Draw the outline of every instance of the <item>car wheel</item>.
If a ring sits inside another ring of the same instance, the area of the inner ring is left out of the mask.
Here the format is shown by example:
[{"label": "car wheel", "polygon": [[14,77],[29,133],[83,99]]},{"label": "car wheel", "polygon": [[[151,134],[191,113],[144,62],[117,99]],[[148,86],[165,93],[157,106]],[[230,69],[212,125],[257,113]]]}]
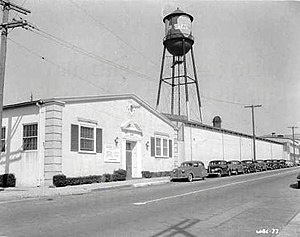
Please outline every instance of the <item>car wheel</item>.
[{"label": "car wheel", "polygon": [[190,173],[188,176],[188,181],[191,182],[193,181],[193,175]]}]

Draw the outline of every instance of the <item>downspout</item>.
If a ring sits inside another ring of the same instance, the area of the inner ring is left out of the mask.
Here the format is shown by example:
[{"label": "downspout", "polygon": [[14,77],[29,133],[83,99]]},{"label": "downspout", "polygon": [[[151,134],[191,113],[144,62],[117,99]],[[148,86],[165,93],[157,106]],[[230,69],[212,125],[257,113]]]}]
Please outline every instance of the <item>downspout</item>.
[{"label": "downspout", "polygon": [[41,104],[43,104],[43,101],[39,101],[35,103],[37,104],[36,105],[39,109],[39,115],[38,132],[38,168],[38,186],[40,187],[44,182],[44,159],[42,156],[42,150],[44,145],[42,142],[41,136],[42,136],[41,130],[42,120],[42,115],[41,117],[42,111],[41,113],[42,108]]}]

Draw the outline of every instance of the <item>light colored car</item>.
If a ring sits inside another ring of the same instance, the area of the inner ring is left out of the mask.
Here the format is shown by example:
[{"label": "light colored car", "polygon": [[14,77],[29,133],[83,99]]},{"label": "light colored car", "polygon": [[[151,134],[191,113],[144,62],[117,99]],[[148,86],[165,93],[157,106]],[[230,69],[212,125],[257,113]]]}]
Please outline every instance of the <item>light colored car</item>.
[{"label": "light colored car", "polygon": [[288,167],[294,167],[294,163],[291,161],[286,161],[287,168]]},{"label": "light colored car", "polygon": [[172,181],[182,179],[186,179],[190,182],[191,182],[195,179],[205,179],[206,176],[207,178],[207,170],[206,170],[204,165],[203,162],[199,161],[185,161],[187,162],[183,162],[178,168],[173,169],[170,176],[170,180]]}]

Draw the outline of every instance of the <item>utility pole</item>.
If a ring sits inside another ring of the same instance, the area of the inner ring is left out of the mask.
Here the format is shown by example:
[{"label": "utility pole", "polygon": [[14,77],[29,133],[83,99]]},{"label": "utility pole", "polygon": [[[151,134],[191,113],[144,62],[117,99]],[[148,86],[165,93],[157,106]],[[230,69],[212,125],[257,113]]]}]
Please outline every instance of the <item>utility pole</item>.
[{"label": "utility pole", "polygon": [[255,142],[256,138],[255,133],[255,125],[254,116],[255,118],[254,113],[254,108],[261,107],[263,106],[261,105],[251,105],[247,106],[244,106],[244,108],[251,108],[252,114],[252,121],[253,137],[253,159],[255,162],[256,158],[256,147]]},{"label": "utility pole", "polygon": [[[9,0],[0,0],[0,5],[1,5],[3,9],[2,8],[3,13],[2,22],[0,25],[1,35],[1,39],[0,60],[0,130],[1,128],[0,136],[2,136],[2,129],[3,107],[3,93],[4,89],[5,67],[6,61],[7,41],[8,29],[12,29],[18,27],[23,27],[29,24],[24,20],[13,20],[12,22],[8,22],[9,12],[11,10],[18,12],[22,14],[26,15],[31,12],[30,11],[24,8],[9,2]],[[0,150],[2,150],[1,138],[3,137],[0,137]]]},{"label": "utility pole", "polygon": [[293,145],[293,160],[294,166],[296,164],[296,160],[295,145],[295,135],[294,130],[299,127],[293,126],[287,128],[291,128],[292,129],[292,133]]}]

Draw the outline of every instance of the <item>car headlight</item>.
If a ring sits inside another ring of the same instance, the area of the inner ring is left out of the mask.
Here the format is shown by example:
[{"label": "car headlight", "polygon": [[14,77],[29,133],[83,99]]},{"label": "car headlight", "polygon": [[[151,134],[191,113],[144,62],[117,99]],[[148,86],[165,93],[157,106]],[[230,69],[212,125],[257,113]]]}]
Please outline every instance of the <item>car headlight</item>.
[{"label": "car headlight", "polygon": [[181,170],[182,173],[186,172],[184,171],[186,170]]}]

